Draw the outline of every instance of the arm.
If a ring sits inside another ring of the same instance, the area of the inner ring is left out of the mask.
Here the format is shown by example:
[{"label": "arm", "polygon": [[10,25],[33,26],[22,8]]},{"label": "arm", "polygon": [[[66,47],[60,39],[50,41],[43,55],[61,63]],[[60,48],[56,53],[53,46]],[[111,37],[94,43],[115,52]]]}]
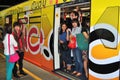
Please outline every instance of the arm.
[{"label": "arm", "polygon": [[87,33],[87,30],[84,26],[82,29],[82,33],[86,39],[89,39],[89,33]]},{"label": "arm", "polygon": [[21,39],[22,41],[22,45],[24,46],[22,46],[25,51],[25,47],[26,43],[24,39],[24,34],[22,33]]},{"label": "arm", "polygon": [[89,35],[85,32],[82,32],[85,38],[88,39],[89,39]]},{"label": "arm", "polygon": [[66,40],[69,41],[70,39],[71,30],[69,29],[65,30],[67,31]]},{"label": "arm", "polygon": [[60,43],[65,43],[61,40],[59,40]]}]

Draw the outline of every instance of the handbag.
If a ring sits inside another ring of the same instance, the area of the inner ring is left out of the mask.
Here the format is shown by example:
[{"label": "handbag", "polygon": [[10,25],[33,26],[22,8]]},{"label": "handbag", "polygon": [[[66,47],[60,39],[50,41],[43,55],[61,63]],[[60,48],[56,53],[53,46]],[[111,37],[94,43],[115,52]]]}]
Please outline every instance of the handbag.
[{"label": "handbag", "polygon": [[80,34],[76,34],[77,44],[79,49],[82,50],[88,50],[88,41],[81,32]]},{"label": "handbag", "polygon": [[10,55],[10,33],[8,36],[8,43],[9,53],[10,57],[9,58],[9,62],[12,62],[13,63],[19,60],[19,56],[17,52],[16,52],[12,55]]},{"label": "handbag", "polygon": [[68,47],[72,49],[76,48],[76,37],[72,36],[69,42]]},{"label": "handbag", "polygon": [[67,42],[63,42],[65,43],[61,43],[60,46],[62,50],[67,51],[69,49],[68,44]]}]

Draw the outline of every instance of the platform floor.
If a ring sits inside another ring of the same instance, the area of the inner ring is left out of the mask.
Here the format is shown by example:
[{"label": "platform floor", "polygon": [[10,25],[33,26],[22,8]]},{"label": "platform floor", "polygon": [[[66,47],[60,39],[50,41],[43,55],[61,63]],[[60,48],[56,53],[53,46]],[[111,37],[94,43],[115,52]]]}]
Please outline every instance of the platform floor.
[{"label": "platform floor", "polygon": [[[64,78],[56,75],[57,74],[53,74],[45,70],[41,69],[41,68],[36,66],[33,64],[29,62],[24,60],[24,70],[28,75],[25,76],[21,75],[19,76],[22,76],[18,79],[17,79],[13,77],[13,80],[68,80]],[[0,55],[0,80],[6,80],[6,77],[5,79],[6,76],[6,72],[5,74],[6,66],[5,57],[1,52]]]}]

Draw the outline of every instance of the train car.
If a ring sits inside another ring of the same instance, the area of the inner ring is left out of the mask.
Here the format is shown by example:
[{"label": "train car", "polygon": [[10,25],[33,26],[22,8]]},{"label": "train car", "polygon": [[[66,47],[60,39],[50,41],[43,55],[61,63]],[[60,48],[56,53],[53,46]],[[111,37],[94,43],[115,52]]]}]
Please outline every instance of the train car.
[{"label": "train car", "polygon": [[[54,71],[57,73],[70,79],[73,79],[73,76],[68,73],[61,72],[60,68],[61,68],[60,64],[59,43],[58,44],[59,29],[61,22],[61,17],[65,19],[68,17],[71,11],[75,10],[76,7],[79,7],[82,12],[79,17],[79,20],[83,20],[88,17],[90,18],[90,30],[89,51],[88,55],[89,61],[89,66],[88,64],[89,70],[89,75],[88,79],[91,80],[119,80],[120,78],[120,69],[119,71],[120,65],[120,54],[119,56],[120,50],[120,26],[119,22],[120,16],[119,17],[120,11],[120,1],[118,0],[90,0],[92,1],[86,0],[30,0],[23,3],[17,5],[13,7],[7,9],[0,12],[0,40],[2,40],[2,30],[3,26],[5,23],[9,23],[12,25],[15,21],[19,21],[22,25],[22,29],[24,34],[24,38],[26,42],[25,56],[24,59],[40,67],[49,71]],[[78,78],[74,78],[74,80],[81,79],[81,80],[85,80],[84,76]],[[1,42],[0,43],[0,48],[3,49]]]},{"label": "train car", "polygon": [[96,0],[91,0],[91,23],[90,36],[89,53],[89,80],[120,80],[120,47],[120,26],[119,22],[120,18],[120,1],[118,0]]}]

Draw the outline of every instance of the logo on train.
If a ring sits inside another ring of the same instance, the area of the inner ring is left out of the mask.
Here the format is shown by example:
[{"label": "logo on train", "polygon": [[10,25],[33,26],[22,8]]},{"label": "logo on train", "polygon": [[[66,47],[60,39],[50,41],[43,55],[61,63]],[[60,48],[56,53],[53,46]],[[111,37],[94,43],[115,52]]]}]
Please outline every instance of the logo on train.
[{"label": "logo on train", "polygon": [[[39,26],[34,24],[35,25],[31,25],[29,29],[28,29],[27,25],[22,24],[22,28],[24,33],[25,33],[25,37],[24,37],[26,44],[26,49],[25,49],[27,53],[28,51],[29,50],[31,54],[35,55],[40,53],[41,54],[46,58],[46,60],[54,59],[53,58],[53,50],[51,50],[52,48],[51,49],[52,45],[51,47],[52,43],[51,41],[52,37],[52,33],[53,33],[51,29],[51,32],[49,34],[49,38],[46,40],[48,41],[47,46],[45,44],[47,43],[44,43],[45,38],[44,33],[44,32],[41,27],[39,30]],[[28,21],[27,18],[26,21]]]}]

